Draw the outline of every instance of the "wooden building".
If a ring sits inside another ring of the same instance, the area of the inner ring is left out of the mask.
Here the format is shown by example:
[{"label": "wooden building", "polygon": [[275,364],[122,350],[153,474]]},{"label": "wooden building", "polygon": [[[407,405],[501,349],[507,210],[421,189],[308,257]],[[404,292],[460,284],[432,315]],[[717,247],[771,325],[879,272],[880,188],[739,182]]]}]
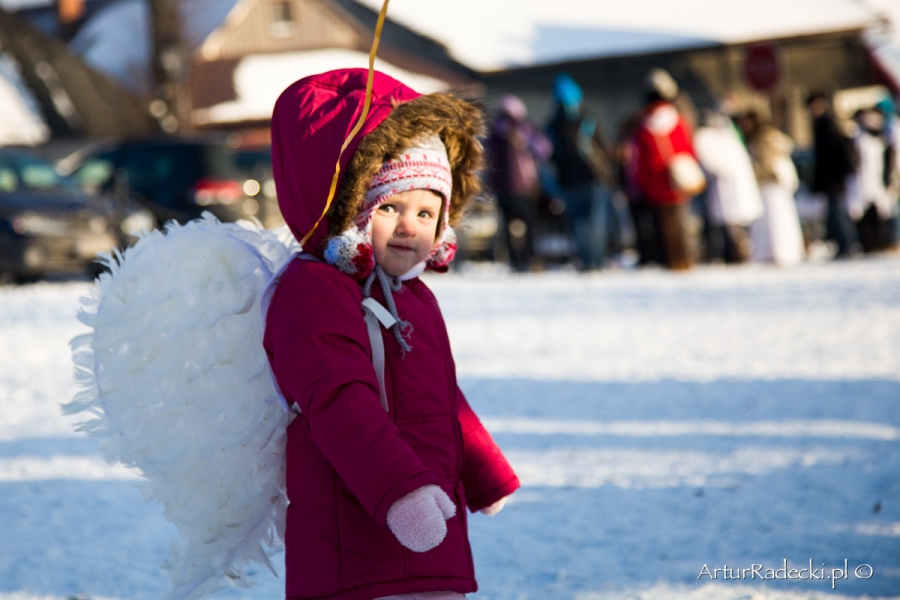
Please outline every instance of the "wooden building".
[{"label": "wooden building", "polygon": [[[222,23],[205,41],[192,56],[190,83],[194,126],[207,129],[238,128],[265,136],[272,108],[279,93],[293,81],[307,75],[338,67],[366,67],[378,12],[351,0],[239,0]],[[455,88],[474,95],[480,91],[477,74],[452,58],[442,45],[388,19],[383,30],[376,67],[424,92]]]},{"label": "wooden building", "polygon": [[[864,29],[857,28],[813,35],[759,40],[747,43],[564,62],[555,64],[513,69],[485,74],[482,80],[489,91],[489,101],[505,93],[517,94],[524,99],[537,120],[548,119],[553,109],[549,91],[556,73],[569,73],[583,88],[587,108],[601,120],[607,136],[614,136],[621,123],[641,107],[643,99],[642,84],[648,72],[655,67],[661,67],[670,72],[686,95],[698,109],[713,107],[727,94],[732,94],[742,109],[753,108],[772,118],[774,124],[789,134],[802,146],[811,143],[810,120],[805,108],[805,100],[810,91],[820,90],[832,93],[839,90],[881,84],[891,85],[891,81],[873,60],[863,38]],[[765,58],[761,66],[754,65],[760,54],[771,57],[768,67],[773,73],[753,76],[754,70],[766,69]]]}]

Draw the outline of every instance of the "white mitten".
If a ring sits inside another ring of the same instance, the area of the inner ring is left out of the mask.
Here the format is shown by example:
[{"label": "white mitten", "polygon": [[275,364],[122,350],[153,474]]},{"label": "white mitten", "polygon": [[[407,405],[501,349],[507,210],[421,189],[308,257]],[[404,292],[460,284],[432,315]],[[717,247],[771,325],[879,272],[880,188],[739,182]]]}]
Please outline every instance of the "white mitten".
[{"label": "white mitten", "polygon": [[488,516],[494,516],[502,510],[506,503],[508,497],[504,497],[499,500],[491,505],[480,510],[479,512]]},{"label": "white mitten", "polygon": [[389,510],[386,517],[387,525],[403,546],[415,552],[425,552],[438,546],[446,536],[447,528],[445,521],[453,517],[456,512],[456,506],[447,494],[437,485],[426,485],[395,501]]}]

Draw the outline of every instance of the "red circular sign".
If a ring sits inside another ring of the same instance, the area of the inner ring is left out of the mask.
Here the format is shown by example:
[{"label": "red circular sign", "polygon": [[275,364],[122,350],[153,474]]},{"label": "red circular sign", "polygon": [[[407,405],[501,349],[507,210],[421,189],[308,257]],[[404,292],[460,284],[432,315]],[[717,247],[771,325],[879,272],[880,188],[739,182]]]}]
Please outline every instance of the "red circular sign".
[{"label": "red circular sign", "polygon": [[762,91],[770,91],[775,88],[781,77],[781,67],[779,58],[776,48],[767,44],[757,44],[747,47],[744,64],[744,74],[747,81],[753,88]]}]

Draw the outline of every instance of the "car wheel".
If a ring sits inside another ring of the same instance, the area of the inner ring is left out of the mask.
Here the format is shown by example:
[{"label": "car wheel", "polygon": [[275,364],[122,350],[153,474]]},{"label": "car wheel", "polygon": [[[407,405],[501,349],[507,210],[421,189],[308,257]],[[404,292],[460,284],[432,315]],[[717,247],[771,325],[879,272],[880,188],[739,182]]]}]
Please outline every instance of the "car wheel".
[{"label": "car wheel", "polygon": [[41,275],[37,274],[16,274],[14,277],[14,282],[17,284],[30,284],[35,283],[41,279]]}]

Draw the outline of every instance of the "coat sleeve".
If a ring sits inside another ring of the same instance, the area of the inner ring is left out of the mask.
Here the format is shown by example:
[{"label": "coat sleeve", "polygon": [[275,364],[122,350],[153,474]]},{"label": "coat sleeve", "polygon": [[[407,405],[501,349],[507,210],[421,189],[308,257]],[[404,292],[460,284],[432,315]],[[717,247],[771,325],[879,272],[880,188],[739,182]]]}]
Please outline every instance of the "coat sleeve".
[{"label": "coat sleeve", "polygon": [[635,136],[634,141],[638,150],[636,165],[637,185],[643,197],[647,198],[651,197],[655,191],[653,184],[659,171],[665,169],[655,138],[646,126],[641,126]]},{"label": "coat sleeve", "polygon": [[499,500],[511,494],[520,487],[520,482],[509,463],[467,402],[461,390],[457,389],[457,401],[464,446],[464,459],[462,477],[467,496],[466,501],[470,512],[476,512],[493,504]]},{"label": "coat sleeve", "polygon": [[421,486],[438,483],[438,477],[425,467],[412,449],[401,437],[397,428],[380,404],[378,386],[372,366],[369,344],[359,300],[340,279],[343,275],[320,272],[331,267],[315,264],[302,266],[302,277],[286,273],[274,295],[267,317],[267,348],[275,377],[288,403],[298,405],[307,421],[312,440],[367,511],[384,527],[386,515],[393,502]]}]

